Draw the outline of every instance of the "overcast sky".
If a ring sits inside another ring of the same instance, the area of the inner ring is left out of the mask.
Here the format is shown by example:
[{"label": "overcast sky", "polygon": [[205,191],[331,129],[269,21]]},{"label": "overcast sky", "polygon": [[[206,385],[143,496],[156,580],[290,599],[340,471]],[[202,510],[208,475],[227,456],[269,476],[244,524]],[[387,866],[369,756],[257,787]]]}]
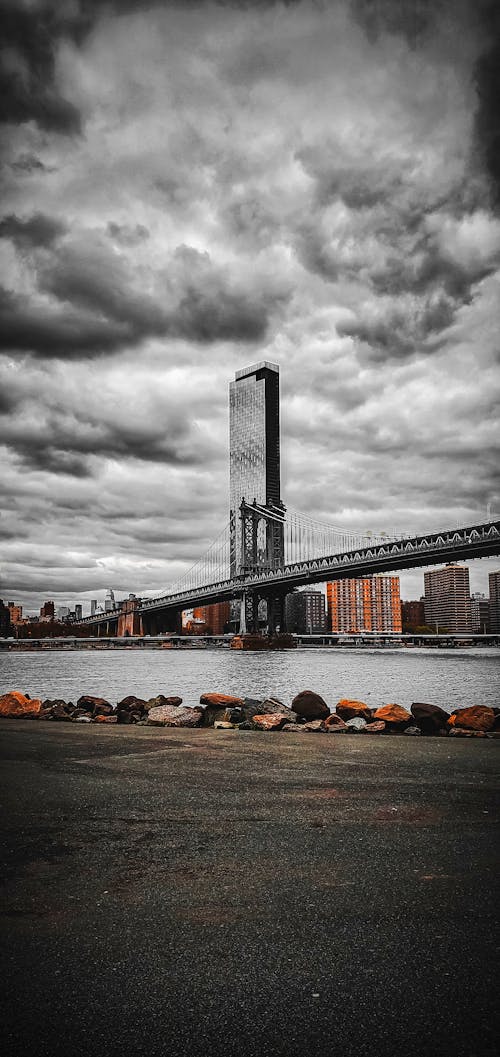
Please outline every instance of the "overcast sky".
[{"label": "overcast sky", "polygon": [[[472,523],[500,512],[497,438],[500,254],[500,167],[498,130],[499,8],[494,0],[338,0],[287,2],[104,2],[100,0],[18,0],[0,3],[4,34],[0,102],[2,137],[0,424],[2,475],[0,595],[34,608],[47,597],[61,603],[103,597],[104,590],[159,594],[202,553],[228,520],[228,384],[237,369],[266,358],[280,364],[282,391],[282,491],[286,505],[346,528],[409,532]],[[484,589],[497,560],[471,563],[472,589]],[[423,589],[423,573],[402,574],[402,597],[418,597]]]}]

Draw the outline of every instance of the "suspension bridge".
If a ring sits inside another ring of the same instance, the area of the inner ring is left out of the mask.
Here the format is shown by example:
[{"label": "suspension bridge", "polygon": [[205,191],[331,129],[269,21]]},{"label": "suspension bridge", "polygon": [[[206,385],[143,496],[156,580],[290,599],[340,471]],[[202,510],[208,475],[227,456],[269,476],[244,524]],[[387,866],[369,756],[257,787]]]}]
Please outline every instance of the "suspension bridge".
[{"label": "suspension bridge", "polygon": [[[244,499],[239,507],[239,528],[233,518],[200,559],[160,597],[138,599],[105,613],[98,613],[77,622],[108,634],[120,633],[119,628],[125,626],[123,607],[129,606],[140,619],[142,633],[152,635],[178,630],[182,610],[222,601],[241,600],[242,630],[256,630],[259,601],[266,600],[269,630],[282,625],[285,596],[296,587],[322,582],[497,555],[500,551],[500,521],[483,522],[470,526],[417,535],[363,535],[320,522],[303,513],[285,509],[282,504],[247,503]],[[236,531],[240,538],[239,561],[235,559]]]}]

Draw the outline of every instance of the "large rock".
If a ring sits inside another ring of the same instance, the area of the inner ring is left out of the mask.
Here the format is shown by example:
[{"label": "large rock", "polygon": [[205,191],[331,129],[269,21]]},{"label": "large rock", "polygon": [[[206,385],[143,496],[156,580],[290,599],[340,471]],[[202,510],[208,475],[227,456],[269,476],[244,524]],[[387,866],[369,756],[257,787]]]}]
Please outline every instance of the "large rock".
[{"label": "large rock", "polygon": [[352,718],[347,721],[346,726],[348,730],[354,733],[362,733],[366,729],[367,725],[367,721],[362,717],[358,716]]},{"label": "large rock", "polygon": [[412,715],[408,711],[398,704],[388,704],[379,708],[372,714],[375,721],[381,720],[385,722],[390,729],[397,730],[401,730],[412,723]]},{"label": "large rock", "polygon": [[372,714],[368,705],[361,701],[346,699],[341,699],[336,706],[336,712],[343,720],[347,721],[354,718],[361,718],[369,722]]},{"label": "large rock", "polygon": [[336,713],[331,713],[323,722],[327,732],[332,733],[346,733],[348,729],[346,722]]},{"label": "large rock", "polygon": [[325,733],[326,731],[324,723],[322,719],[318,719],[304,722],[301,728],[304,732],[321,733]]},{"label": "large rock", "polygon": [[294,713],[307,721],[320,720],[326,719],[330,714],[330,710],[328,706],[321,696],[310,690],[301,691],[293,700],[291,707]]},{"label": "large rock", "polygon": [[209,708],[218,709],[230,707],[241,707],[243,704],[243,699],[234,696],[217,693],[205,693],[200,696],[200,704],[204,705]]},{"label": "large rock", "polygon": [[2,695],[0,698],[0,716],[6,718],[33,718],[39,715],[42,708],[42,702],[38,699],[32,699],[21,692],[17,691],[13,691]]},{"label": "large rock", "polygon": [[148,714],[148,725],[158,725],[172,727],[200,727],[203,717],[202,712],[186,707],[169,705],[151,709]]},{"label": "large rock", "polygon": [[[161,694],[160,694],[144,702],[144,710],[149,711],[153,708],[166,706],[179,707],[182,703],[182,698],[177,696],[171,696],[167,697]],[[131,700],[131,697],[123,699],[125,701]],[[138,701],[143,699],[134,699]]]},{"label": "large rock", "polygon": [[101,716],[111,716],[114,711],[112,704],[106,703],[98,704],[94,707],[93,714],[94,718]]},{"label": "large rock", "polygon": [[285,732],[290,733],[288,732],[299,733],[304,732],[306,725],[304,724],[299,724],[296,722],[292,723],[288,722],[281,728],[281,733]]},{"label": "large rock", "polygon": [[467,708],[456,710],[448,719],[448,727],[454,727],[455,726],[463,729],[486,732],[492,730],[495,724],[495,713],[492,707],[484,706],[473,706]]},{"label": "large rock", "polygon": [[[138,712],[142,714],[146,712],[150,706],[148,702],[133,695],[128,695],[119,702],[116,706],[117,710]],[[175,703],[180,704],[183,699],[177,698],[173,699],[164,699],[171,703]],[[112,714],[102,712],[99,714]],[[93,714],[97,714],[95,710]],[[165,703],[163,701],[159,703]]]},{"label": "large rock", "polygon": [[411,706],[411,713],[415,720],[416,724],[424,734],[433,734],[446,727],[449,716],[443,709],[436,705],[426,703],[414,702]]},{"label": "large rock", "polygon": [[87,712],[93,712],[97,705],[98,706],[106,705],[112,707],[106,699],[92,695],[82,695],[77,702],[77,707],[83,709]]},{"label": "large rock", "polygon": [[283,713],[273,713],[271,714],[254,715],[253,720],[254,728],[258,730],[265,731],[281,730],[284,725],[289,723],[288,715]]},{"label": "large rock", "polygon": [[243,711],[246,719],[251,720],[257,715],[286,715],[288,718],[288,722],[292,722],[296,721],[297,716],[290,708],[274,698],[267,698],[259,701],[252,699],[245,698],[243,702]]},{"label": "large rock", "polygon": [[100,714],[95,717],[95,723],[110,724],[116,724],[118,721],[117,715],[106,715]]},{"label": "large rock", "polygon": [[379,734],[383,734],[386,729],[386,725],[384,721],[374,721],[367,724],[362,731],[363,734],[370,734],[374,735]]},{"label": "large rock", "polygon": [[83,710],[80,711],[68,706],[63,702],[59,702],[53,705],[51,711],[52,719],[55,721],[71,721],[76,712],[78,714],[82,714]]}]

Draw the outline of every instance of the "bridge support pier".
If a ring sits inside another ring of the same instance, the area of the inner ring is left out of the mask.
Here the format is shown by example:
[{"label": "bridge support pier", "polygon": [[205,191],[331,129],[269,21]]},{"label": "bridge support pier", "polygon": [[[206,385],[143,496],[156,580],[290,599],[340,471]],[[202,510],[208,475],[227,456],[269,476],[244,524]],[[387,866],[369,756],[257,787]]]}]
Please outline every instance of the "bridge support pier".
[{"label": "bridge support pier", "polygon": [[284,615],[286,591],[277,591],[267,596],[268,632],[269,635],[274,635],[278,630],[282,633],[285,629]]},{"label": "bridge support pier", "polygon": [[258,626],[258,608],[259,598],[256,591],[249,590],[244,592],[241,600],[240,619],[240,626],[239,633],[242,635],[248,633],[257,633],[259,629]]}]

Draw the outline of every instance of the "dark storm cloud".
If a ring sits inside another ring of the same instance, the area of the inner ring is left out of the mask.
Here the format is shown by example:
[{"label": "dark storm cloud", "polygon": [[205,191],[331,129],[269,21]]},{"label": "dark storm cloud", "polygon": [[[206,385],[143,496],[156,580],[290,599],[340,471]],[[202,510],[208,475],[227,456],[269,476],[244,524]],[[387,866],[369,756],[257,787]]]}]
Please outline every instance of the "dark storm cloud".
[{"label": "dark storm cloud", "polygon": [[66,224],[55,218],[47,216],[41,213],[37,213],[24,220],[13,214],[5,216],[0,219],[0,238],[9,238],[18,248],[25,249],[36,247],[48,247],[54,244],[67,230]]},{"label": "dark storm cloud", "polygon": [[376,41],[382,34],[389,33],[403,35],[411,46],[417,46],[421,41],[435,20],[436,12],[444,7],[448,0],[388,0],[350,0],[352,11],[367,33],[371,41]]},{"label": "dark storm cloud", "polygon": [[[235,284],[228,272],[213,263],[207,253],[202,254],[190,247],[180,246],[173,254],[163,277],[163,289],[154,296],[137,288],[128,262],[96,237],[87,235],[67,242],[51,255],[40,260],[36,272],[39,291],[51,301],[0,290],[1,348],[30,352],[42,358],[76,358],[115,352],[127,346],[136,346],[149,337],[181,338],[203,344],[233,340],[252,343],[265,335],[271,310],[285,295],[281,293],[272,295],[264,289],[253,293]],[[5,217],[3,233],[20,242],[52,242],[61,226],[40,217],[27,222]]]},{"label": "dark storm cloud", "polygon": [[435,298],[430,298],[409,306],[398,308],[392,305],[387,308],[383,317],[365,318],[340,322],[336,328],[341,336],[351,336],[364,344],[362,359],[371,359],[384,361],[389,358],[402,359],[415,354],[430,354],[434,352],[433,345],[426,345],[426,339],[433,335],[438,334],[452,323],[456,306],[454,302],[442,294]]},{"label": "dark storm cloud", "polygon": [[50,307],[45,304],[36,303],[26,295],[16,295],[0,287],[0,348],[9,351],[29,352],[42,358],[78,359],[84,356],[96,356],[106,352],[115,352],[126,344],[130,332],[126,326],[104,320],[98,320],[70,308]]},{"label": "dark storm cloud", "polygon": [[478,7],[478,11],[483,21],[486,43],[485,49],[477,61],[475,72],[478,103],[476,115],[476,133],[491,183],[493,203],[500,208],[500,7],[497,0],[484,0]]},{"label": "dark storm cloud", "polygon": [[0,18],[2,26],[2,42],[0,56],[0,121],[10,123],[33,121],[44,131],[75,135],[81,131],[81,119],[77,108],[60,94],[56,86],[55,67],[55,53],[58,42],[65,33],[64,4],[40,3],[28,8],[8,0],[0,5]]}]

